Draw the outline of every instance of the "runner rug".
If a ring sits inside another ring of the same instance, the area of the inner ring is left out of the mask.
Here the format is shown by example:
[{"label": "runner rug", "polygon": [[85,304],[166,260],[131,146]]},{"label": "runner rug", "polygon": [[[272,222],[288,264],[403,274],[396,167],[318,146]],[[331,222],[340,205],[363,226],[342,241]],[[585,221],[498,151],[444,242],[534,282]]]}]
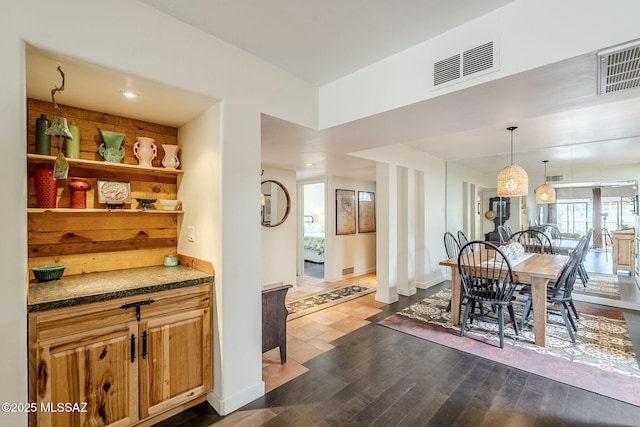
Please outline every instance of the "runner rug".
[{"label": "runner rug", "polygon": [[[640,407],[640,371],[623,315],[618,311],[578,305],[580,317],[577,323],[576,345],[571,342],[561,317],[550,313],[547,325],[547,348],[535,346],[531,323],[516,338],[512,325],[505,325],[505,345],[503,349],[499,349],[498,324],[476,320],[463,337],[459,337],[459,326],[453,326],[446,308],[450,298],[450,290],[444,290],[383,320],[379,324],[398,331],[482,357],[557,381],[629,403]],[[513,304],[519,321],[523,304],[517,301]],[[505,312],[505,320],[510,317]]]},{"label": "runner rug", "polygon": [[375,288],[368,287],[355,284],[351,284],[342,287],[329,290],[306,296],[302,298],[286,302],[286,306],[289,313],[287,320],[291,320],[347,301],[356,298],[363,296],[370,293],[375,292]]},{"label": "runner rug", "polygon": [[573,290],[574,294],[593,296],[602,298],[615,299],[619,300],[621,298],[620,293],[620,285],[618,276],[613,274],[593,273],[588,273],[589,277],[586,288],[582,283],[579,277],[576,280]]}]

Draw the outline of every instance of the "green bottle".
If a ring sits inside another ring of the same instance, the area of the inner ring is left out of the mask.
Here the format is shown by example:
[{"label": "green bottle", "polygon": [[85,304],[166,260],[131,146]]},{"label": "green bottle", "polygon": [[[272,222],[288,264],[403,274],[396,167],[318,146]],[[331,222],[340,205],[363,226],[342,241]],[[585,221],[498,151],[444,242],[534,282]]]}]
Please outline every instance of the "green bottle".
[{"label": "green bottle", "polygon": [[72,138],[66,140],[66,154],[65,152],[67,158],[76,158],[74,159],[80,158],[80,132],[79,128],[74,121],[71,121],[68,127],[72,135]]},{"label": "green bottle", "polygon": [[41,114],[39,118],[36,121],[36,154],[51,155],[51,136],[46,134],[47,129],[50,127],[51,123],[47,118],[46,114]]}]

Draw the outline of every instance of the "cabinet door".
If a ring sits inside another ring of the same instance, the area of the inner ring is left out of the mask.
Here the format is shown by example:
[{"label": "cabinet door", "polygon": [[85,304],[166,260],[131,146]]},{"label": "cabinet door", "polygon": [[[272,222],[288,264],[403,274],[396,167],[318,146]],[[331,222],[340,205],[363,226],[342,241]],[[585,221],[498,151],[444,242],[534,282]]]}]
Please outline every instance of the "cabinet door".
[{"label": "cabinet door", "polygon": [[140,343],[139,369],[140,373],[140,417],[144,418],[155,415],[173,406],[190,400],[210,390],[211,386],[211,324],[210,311],[208,307],[180,311],[141,322],[139,331]]},{"label": "cabinet door", "polygon": [[138,420],[138,397],[137,393],[138,361],[131,362],[132,346],[135,354],[135,338],[138,326],[135,322],[121,327],[117,330],[101,331],[90,338],[81,334],[57,342],[41,343],[38,349],[37,372],[37,384],[38,426],[128,426]]}]

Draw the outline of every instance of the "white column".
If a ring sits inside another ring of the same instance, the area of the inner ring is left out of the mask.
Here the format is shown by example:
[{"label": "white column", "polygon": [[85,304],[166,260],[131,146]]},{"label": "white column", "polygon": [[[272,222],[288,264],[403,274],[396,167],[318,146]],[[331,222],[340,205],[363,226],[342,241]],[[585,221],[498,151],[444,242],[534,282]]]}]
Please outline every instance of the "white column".
[{"label": "white column", "polygon": [[376,166],[376,189],[377,193],[376,214],[376,273],[377,281],[376,300],[387,304],[398,301],[397,284],[397,179],[397,166],[393,164],[382,163],[378,162]]},{"label": "white column", "polygon": [[425,182],[425,172],[416,170],[415,173],[415,259],[415,284],[416,288],[424,289],[427,287],[426,282],[427,258],[426,235],[426,223]]},{"label": "white column", "polygon": [[416,249],[415,243],[416,239],[415,232],[416,228],[415,201],[415,169],[402,167],[399,172],[402,177],[398,193],[402,195],[402,205],[398,216],[402,218],[401,225],[398,231],[399,239],[399,247],[402,248],[399,255],[401,274],[399,272],[398,293],[405,296],[409,296],[416,293],[415,277]]}]

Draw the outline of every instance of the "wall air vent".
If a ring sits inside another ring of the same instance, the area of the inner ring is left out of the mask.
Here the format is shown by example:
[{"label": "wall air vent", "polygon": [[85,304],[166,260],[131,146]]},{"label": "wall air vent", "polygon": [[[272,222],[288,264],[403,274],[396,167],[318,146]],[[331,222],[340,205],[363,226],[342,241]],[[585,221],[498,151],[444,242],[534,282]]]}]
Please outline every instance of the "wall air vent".
[{"label": "wall air vent", "polygon": [[434,86],[454,80],[459,79],[460,77],[460,55],[458,54],[446,59],[439,61],[434,64]]},{"label": "wall air vent", "polygon": [[560,182],[564,180],[564,179],[563,175],[555,175],[553,176],[546,176],[546,182]]},{"label": "wall air vent", "polygon": [[599,63],[598,72],[598,94],[601,95],[622,91],[633,88],[640,87],[640,40],[627,43],[600,51],[597,55]]},{"label": "wall air vent", "polygon": [[433,87],[434,89],[456,83],[491,72],[498,70],[497,57],[497,41],[491,41],[458,53],[447,58],[435,62],[433,68]]},{"label": "wall air vent", "polygon": [[354,272],[354,267],[350,267],[348,268],[344,268],[342,271],[342,275],[345,276],[343,275],[353,274]]},{"label": "wall air vent", "polygon": [[493,42],[489,42],[475,48],[463,52],[463,76],[466,76],[477,73],[481,71],[489,69],[493,67]]}]

